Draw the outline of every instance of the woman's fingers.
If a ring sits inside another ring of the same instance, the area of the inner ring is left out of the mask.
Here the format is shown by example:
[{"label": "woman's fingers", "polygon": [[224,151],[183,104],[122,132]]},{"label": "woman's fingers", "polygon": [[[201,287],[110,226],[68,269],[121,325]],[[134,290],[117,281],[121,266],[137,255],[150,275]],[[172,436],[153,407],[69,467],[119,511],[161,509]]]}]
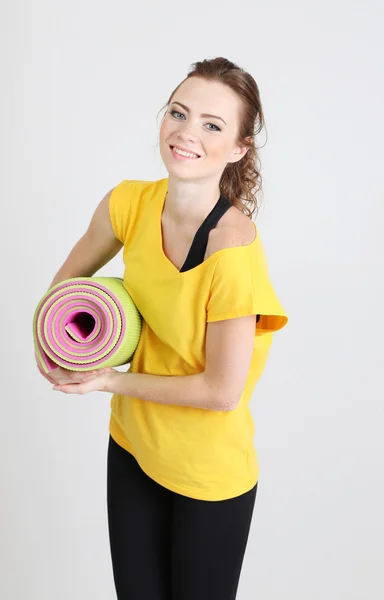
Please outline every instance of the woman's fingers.
[{"label": "woman's fingers", "polygon": [[55,380],[48,374],[44,372],[39,363],[38,361],[37,363],[37,367],[41,375],[51,383],[55,383]]},{"label": "woman's fingers", "polygon": [[55,380],[46,373],[39,368],[39,370],[42,376],[46,379],[51,383],[55,384]]},{"label": "woman's fingers", "polygon": [[82,382],[87,381],[105,372],[110,369],[98,369],[90,371],[81,372],[73,371],[69,371],[65,369],[60,368],[53,371],[50,374],[54,380],[54,383],[61,385],[72,383],[78,383]]},{"label": "woman's fingers", "polygon": [[79,371],[70,371],[66,369],[59,367],[47,373],[43,371],[38,361],[37,366],[39,371],[48,381],[54,385],[63,385],[73,383],[79,383],[87,381],[101,374],[111,370],[111,368],[95,369],[91,371],[77,372]]}]

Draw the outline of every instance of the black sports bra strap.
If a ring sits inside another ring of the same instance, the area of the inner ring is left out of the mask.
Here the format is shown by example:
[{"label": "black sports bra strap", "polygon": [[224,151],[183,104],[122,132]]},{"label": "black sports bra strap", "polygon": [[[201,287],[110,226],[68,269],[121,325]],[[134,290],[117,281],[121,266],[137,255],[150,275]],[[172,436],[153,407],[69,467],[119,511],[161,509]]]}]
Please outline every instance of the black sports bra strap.
[{"label": "black sports bra strap", "polygon": [[200,226],[195,235],[185,262],[181,268],[180,272],[189,270],[203,262],[205,254],[210,230],[214,228],[220,219],[232,205],[230,201],[222,194],[221,194],[216,204]]},{"label": "black sports bra strap", "polygon": [[[185,262],[179,271],[186,271],[192,269],[199,264],[203,262],[205,254],[210,230],[215,227],[220,219],[232,205],[228,198],[221,194],[215,206],[205,219],[197,231],[195,235]],[[256,317],[256,323],[261,319],[259,313]]]}]

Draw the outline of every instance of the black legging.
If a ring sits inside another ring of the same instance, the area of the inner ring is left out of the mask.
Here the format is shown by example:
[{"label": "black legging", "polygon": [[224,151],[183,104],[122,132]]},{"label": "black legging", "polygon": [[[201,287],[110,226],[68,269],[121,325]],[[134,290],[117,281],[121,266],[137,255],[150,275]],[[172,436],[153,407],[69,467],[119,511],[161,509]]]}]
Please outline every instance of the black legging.
[{"label": "black legging", "polygon": [[257,486],[240,496],[223,501],[209,501],[192,499],[171,491],[160,485],[144,473],[133,456],[114,441],[110,435],[108,450],[107,477],[108,520],[113,573],[118,600],[235,600],[256,497]]}]

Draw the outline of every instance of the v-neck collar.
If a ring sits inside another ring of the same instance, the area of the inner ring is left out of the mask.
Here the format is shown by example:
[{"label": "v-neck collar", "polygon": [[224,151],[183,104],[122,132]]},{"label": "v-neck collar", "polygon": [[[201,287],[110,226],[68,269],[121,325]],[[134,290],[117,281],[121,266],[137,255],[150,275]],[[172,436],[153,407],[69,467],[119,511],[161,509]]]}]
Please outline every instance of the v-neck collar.
[{"label": "v-neck collar", "polygon": [[[213,258],[217,258],[217,256],[231,250],[247,249],[254,245],[259,238],[256,225],[253,221],[255,229],[255,239],[248,245],[235,246],[219,249],[213,253],[206,259],[191,269],[184,271],[179,270],[166,255],[163,248],[163,239],[161,218],[163,213],[168,189],[168,178],[164,178],[161,182],[160,190],[158,192],[159,201],[158,204],[158,209],[156,212],[156,234],[160,255],[164,263],[168,265],[169,270],[173,272],[180,277],[188,275],[209,264]],[[193,240],[195,239],[205,221],[205,219],[196,232]],[[183,264],[183,267],[188,258],[189,252]]]}]

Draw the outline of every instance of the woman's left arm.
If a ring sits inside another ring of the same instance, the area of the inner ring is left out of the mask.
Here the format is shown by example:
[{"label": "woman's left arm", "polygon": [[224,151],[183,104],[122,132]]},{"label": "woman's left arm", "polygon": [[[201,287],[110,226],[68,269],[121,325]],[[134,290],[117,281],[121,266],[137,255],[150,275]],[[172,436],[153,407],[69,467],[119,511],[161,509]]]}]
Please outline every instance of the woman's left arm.
[{"label": "woman's left arm", "polygon": [[94,391],[104,391],[137,398],[157,403],[221,411],[230,411],[235,409],[239,402],[246,382],[253,350],[256,320],[255,314],[207,324],[205,349],[206,357],[206,366],[204,372],[183,376],[163,376],[129,372],[123,373],[113,369],[82,383],[54,386],[54,389],[65,393],[84,394]]},{"label": "woman's left arm", "polygon": [[130,396],[157,403],[192,407],[204,409],[226,411],[229,404],[226,400],[226,396],[209,385],[205,372],[184,376],[163,376],[130,372],[122,372],[112,369],[86,382],[60,385],[55,385],[52,389],[69,394],[84,394],[94,391],[103,391],[124,396]]}]

